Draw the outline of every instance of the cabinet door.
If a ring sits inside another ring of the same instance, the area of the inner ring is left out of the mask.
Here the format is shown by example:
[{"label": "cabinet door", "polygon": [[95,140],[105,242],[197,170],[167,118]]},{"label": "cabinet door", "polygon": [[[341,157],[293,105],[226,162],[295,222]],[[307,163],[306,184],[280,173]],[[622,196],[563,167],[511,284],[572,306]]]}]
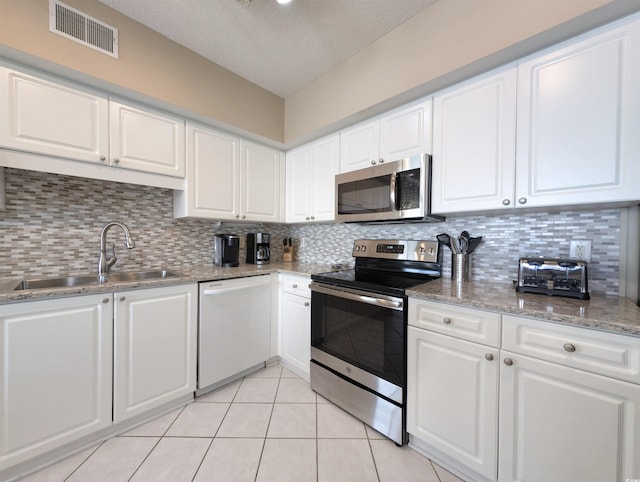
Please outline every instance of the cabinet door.
[{"label": "cabinet door", "polygon": [[187,136],[186,154],[187,158],[187,176],[185,190],[174,192],[174,216],[179,217],[197,217],[219,219],[236,219],[240,215],[239,194],[240,188],[239,139],[214,130],[209,128],[188,123],[186,128]]},{"label": "cabinet door", "polygon": [[408,326],[407,398],[407,431],[421,441],[450,456],[479,474],[492,480],[496,479],[497,463],[498,379],[498,350],[473,343],[419,329]]},{"label": "cabinet door", "polygon": [[311,215],[310,196],[312,177],[310,172],[313,155],[313,146],[309,145],[287,153],[286,158],[286,183],[287,187],[286,198],[287,207],[286,216],[286,221],[292,223],[309,221]]},{"label": "cabinet door", "polygon": [[[0,103],[2,110],[0,117],[0,145],[8,148],[70,159],[99,163],[106,162],[109,155],[108,126],[109,115],[107,98],[99,94],[73,86],[56,82],[43,75],[36,77],[2,67],[0,67]],[[46,164],[46,157],[41,161]]]},{"label": "cabinet door", "polygon": [[112,295],[108,294],[4,305],[0,317],[0,425],[0,470],[51,450],[111,425],[112,341]]},{"label": "cabinet door", "polygon": [[311,341],[310,328],[310,318],[311,314],[310,307],[310,300],[307,298],[286,293],[282,293],[280,300],[279,333],[280,356],[283,363],[305,379],[309,380],[310,346]]},{"label": "cabinet door", "polygon": [[548,481],[573,480],[598,482],[631,480],[640,474],[640,386],[504,351],[501,360],[513,362],[510,366],[502,365],[500,377],[500,417],[499,480],[504,481]]},{"label": "cabinet door", "polygon": [[115,293],[114,336],[114,421],[118,422],[194,392],[196,385],[197,322],[197,285],[184,285]]},{"label": "cabinet door", "polygon": [[339,171],[339,162],[340,158],[339,147],[339,136],[335,135],[314,143],[312,167],[310,171],[311,177],[311,185],[313,189],[310,191],[312,211],[312,220],[319,221],[331,221],[335,219],[335,176]]},{"label": "cabinet door", "polygon": [[374,121],[368,122],[345,130],[340,133],[340,172],[342,173],[364,168],[378,163],[379,157],[379,133],[380,125],[377,119]]},{"label": "cabinet door", "polygon": [[640,118],[640,21],[635,21],[611,30],[599,31],[582,40],[522,63],[518,68],[517,199],[519,205],[530,206],[559,205],[634,200],[640,199],[640,141],[637,136]]},{"label": "cabinet door", "polygon": [[443,213],[487,210],[513,207],[515,168],[516,98],[516,68],[512,67],[468,82],[435,96],[434,101],[432,212]]},{"label": "cabinet door", "polygon": [[387,162],[425,153],[432,154],[432,101],[430,97],[428,100],[402,107],[384,115],[380,119],[379,157]]},{"label": "cabinet door", "polygon": [[110,100],[110,164],[130,169],[177,177],[185,177],[185,133],[184,120],[170,115],[147,109],[138,108]]},{"label": "cabinet door", "polygon": [[279,222],[281,218],[281,170],[280,151],[272,148],[248,142],[242,142],[242,149],[241,180],[242,185],[241,192],[241,219],[246,220],[268,222]]}]

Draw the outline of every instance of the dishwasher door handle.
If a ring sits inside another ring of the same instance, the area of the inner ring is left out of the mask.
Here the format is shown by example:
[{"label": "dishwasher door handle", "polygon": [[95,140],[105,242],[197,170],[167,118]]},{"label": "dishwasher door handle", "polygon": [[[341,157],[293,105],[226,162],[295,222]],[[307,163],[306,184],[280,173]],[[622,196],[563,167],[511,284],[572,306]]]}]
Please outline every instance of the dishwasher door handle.
[{"label": "dishwasher door handle", "polygon": [[215,284],[208,287],[204,287],[202,290],[202,295],[206,296],[210,296],[234,292],[241,291],[255,287],[266,286],[270,285],[269,279],[265,280],[261,280],[258,282],[229,287],[224,287],[224,283]]}]

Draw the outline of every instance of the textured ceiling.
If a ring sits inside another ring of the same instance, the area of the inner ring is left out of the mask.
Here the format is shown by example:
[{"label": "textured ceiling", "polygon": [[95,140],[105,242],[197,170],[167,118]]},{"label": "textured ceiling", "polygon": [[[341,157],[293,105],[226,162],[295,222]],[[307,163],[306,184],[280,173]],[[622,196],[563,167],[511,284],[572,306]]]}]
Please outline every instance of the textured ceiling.
[{"label": "textured ceiling", "polygon": [[274,0],[254,0],[250,2],[235,0],[99,0],[104,4],[141,23],[248,80],[282,97],[287,97],[418,13],[438,0],[293,0],[289,5],[280,5]]}]

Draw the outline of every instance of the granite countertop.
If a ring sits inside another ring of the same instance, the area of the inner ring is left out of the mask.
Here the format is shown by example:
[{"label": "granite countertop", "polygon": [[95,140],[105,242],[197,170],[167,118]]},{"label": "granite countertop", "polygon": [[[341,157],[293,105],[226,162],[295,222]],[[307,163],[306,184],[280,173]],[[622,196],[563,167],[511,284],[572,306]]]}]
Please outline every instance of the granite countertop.
[{"label": "granite countertop", "polygon": [[[108,293],[118,291],[176,285],[180,284],[210,281],[269,274],[275,272],[286,272],[294,274],[310,276],[312,274],[331,271],[331,265],[294,262],[273,262],[265,265],[241,264],[237,267],[228,268],[218,267],[211,265],[175,265],[163,269],[181,274],[181,276],[133,282],[108,282],[100,284],[57,288],[13,291],[14,287],[19,283],[20,279],[10,279],[0,280],[0,304],[49,299],[91,294]],[[118,273],[117,269],[113,273]]]},{"label": "granite countertop", "polygon": [[640,307],[627,298],[592,294],[590,300],[579,300],[554,296],[518,293],[511,284],[483,282],[474,283],[473,281],[460,283],[444,278],[414,287],[407,291],[408,296],[427,300],[443,302],[474,308],[536,318],[548,321],[640,337]]}]

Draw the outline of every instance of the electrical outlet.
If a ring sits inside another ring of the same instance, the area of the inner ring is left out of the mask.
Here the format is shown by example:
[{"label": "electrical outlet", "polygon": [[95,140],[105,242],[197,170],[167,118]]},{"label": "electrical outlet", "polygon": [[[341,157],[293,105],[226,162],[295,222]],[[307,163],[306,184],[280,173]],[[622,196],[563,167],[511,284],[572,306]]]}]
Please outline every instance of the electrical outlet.
[{"label": "electrical outlet", "polygon": [[591,262],[591,240],[572,240],[570,243],[570,251],[569,255],[571,258],[575,258],[583,260],[587,262]]},{"label": "electrical outlet", "polygon": [[304,238],[300,238],[298,242],[298,244],[299,248],[303,248],[305,245],[305,240]]}]

